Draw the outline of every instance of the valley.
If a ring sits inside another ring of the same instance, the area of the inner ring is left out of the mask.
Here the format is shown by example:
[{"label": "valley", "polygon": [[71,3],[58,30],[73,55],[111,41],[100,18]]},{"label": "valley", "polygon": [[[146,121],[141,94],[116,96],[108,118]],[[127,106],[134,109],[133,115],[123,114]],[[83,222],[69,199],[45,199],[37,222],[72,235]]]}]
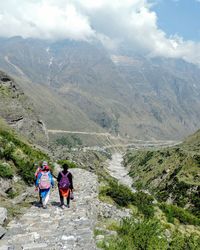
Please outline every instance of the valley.
[{"label": "valley", "polygon": [[[198,67],[181,60],[162,58],[147,58],[122,51],[117,54],[111,54],[99,42],[63,41],[45,41],[37,39],[24,39],[19,37],[0,39],[0,83],[0,204],[7,213],[0,227],[1,238],[0,245],[6,249],[13,247],[25,249],[86,249],[120,250],[125,249],[144,249],[167,250],[179,250],[185,249],[198,250],[200,232],[199,203],[200,181],[199,177],[200,113],[200,85],[199,81],[200,71]],[[63,163],[68,163],[75,179],[75,201],[69,210],[60,210],[57,190],[52,190],[52,198],[46,212],[36,205],[37,195],[34,191],[34,176],[35,166],[44,159],[49,162],[54,177],[56,177]],[[28,243],[23,241],[29,237]],[[43,221],[38,223],[38,217]],[[46,234],[44,227],[48,229]]]},{"label": "valley", "polygon": [[[116,235],[120,235],[123,244],[132,244],[131,237],[125,239],[120,230],[124,227],[124,219],[127,220],[130,229],[134,224],[130,220],[139,221],[141,222],[135,225],[142,226],[142,230],[134,229],[134,233],[137,237],[138,246],[146,242],[149,246],[151,243],[155,250],[159,249],[157,243],[150,242],[152,237],[156,237],[158,243],[161,235],[163,237],[162,249],[175,249],[171,246],[178,246],[174,243],[178,237],[181,241],[181,246],[185,246],[188,241],[192,246],[198,243],[198,237],[200,236],[198,212],[198,201],[194,206],[197,210],[193,210],[194,215],[188,210],[164,203],[164,199],[156,196],[159,200],[156,204],[153,196],[141,190],[137,179],[133,178],[133,173],[145,180],[140,174],[137,169],[133,170],[127,163],[127,161],[132,164],[133,158],[130,162],[130,154],[135,154],[140,158],[141,150],[149,152],[149,150],[156,153],[162,150],[164,152],[173,151],[173,147],[184,147],[184,151],[191,147],[195,152],[194,144],[198,148],[198,143],[199,133],[187,139],[185,143],[175,146],[169,147],[166,141],[135,141],[135,149],[126,150],[125,146],[114,144],[112,148],[100,147],[85,147],[74,149],[65,148],[66,152],[56,148],[54,149],[59,151],[60,155],[55,156],[52,160],[61,163],[59,160],[67,158],[73,168],[71,170],[75,179],[75,202],[72,202],[70,210],[61,210],[59,207],[57,190],[52,191],[51,199],[47,210],[41,210],[36,204],[37,194],[33,192],[33,186],[26,190],[31,196],[23,196],[22,186],[23,184],[20,179],[16,187],[10,192],[4,191],[4,195],[1,199],[1,203],[7,207],[8,211],[9,220],[0,243],[0,247],[8,248],[12,246],[19,247],[26,249],[61,249],[66,247],[69,249],[84,249],[85,245],[89,249],[93,250],[98,249],[112,249],[111,247],[122,249]],[[26,145],[19,142],[20,138],[16,140],[14,135],[9,135],[7,124],[1,132],[1,146],[5,155],[2,155],[2,164],[9,164],[9,168],[12,176],[8,176],[10,184],[14,181],[13,176],[17,177],[20,174],[25,181],[31,182],[32,175],[34,171],[33,165],[24,171],[15,171],[21,165],[13,165],[18,163],[18,158],[22,156],[25,152],[32,152],[37,157],[48,158],[45,155],[41,156],[41,153],[32,151],[34,149],[26,149]],[[8,151],[10,138],[15,143],[15,147]],[[147,225],[153,226],[158,234],[154,236]],[[59,169],[57,164],[51,166],[56,176]],[[12,209],[14,203],[17,209],[22,211],[22,214]],[[168,208],[173,214],[171,219],[168,218]],[[97,135],[90,131],[86,136],[97,136]],[[28,161],[33,164],[33,159],[26,158],[25,165]],[[148,184],[144,184],[141,189],[149,189]],[[4,174],[10,174],[3,172],[4,183],[8,177]],[[140,238],[144,237],[145,231],[148,236],[140,242]],[[77,133],[82,131],[66,131],[66,133]],[[100,137],[108,136],[108,134],[100,133]],[[48,230],[44,232],[43,226],[48,227]],[[27,242],[23,242],[26,237],[30,238]],[[155,219],[159,221],[159,224],[154,224]],[[149,171],[144,170],[144,174],[147,175]],[[187,191],[183,196],[187,199]],[[141,167],[145,167],[145,163],[142,163]],[[40,217],[42,222],[37,222]],[[59,129],[54,131],[60,133]],[[136,165],[136,161],[132,167]],[[177,213],[175,209],[179,209]],[[194,166],[193,171],[196,171]]]},{"label": "valley", "polygon": [[112,156],[111,160],[108,161],[108,170],[111,176],[117,179],[122,184],[127,186],[132,189],[133,192],[137,191],[136,190],[132,188],[133,181],[132,180],[128,174],[128,172],[126,168],[122,165],[123,159],[123,157],[121,153],[113,153]]},{"label": "valley", "polygon": [[199,20],[200,0],[157,0],[34,0],[2,0],[0,4],[0,250],[200,250],[200,24]]}]

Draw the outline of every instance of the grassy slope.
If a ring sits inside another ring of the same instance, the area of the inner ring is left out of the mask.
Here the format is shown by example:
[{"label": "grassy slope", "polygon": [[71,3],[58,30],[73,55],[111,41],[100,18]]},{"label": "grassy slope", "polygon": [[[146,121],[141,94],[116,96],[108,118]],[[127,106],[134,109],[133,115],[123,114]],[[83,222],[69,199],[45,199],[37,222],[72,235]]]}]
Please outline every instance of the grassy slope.
[{"label": "grassy slope", "polygon": [[25,209],[31,205],[32,199],[32,195],[30,192],[28,197],[25,200],[20,198],[21,201],[13,205],[13,198],[19,196],[26,191],[28,185],[32,185],[34,180],[34,176],[35,168],[34,163],[43,160],[49,160],[49,157],[40,151],[34,148],[23,139],[16,134],[1,118],[0,121],[0,183],[1,183],[0,190],[1,190],[0,197],[0,205],[8,209],[8,221],[13,217],[24,213]]},{"label": "grassy slope", "polygon": [[[44,159],[49,160],[49,157],[40,151],[35,149],[21,138],[12,130],[9,128],[3,120],[0,120],[0,177],[5,178],[11,178],[15,175],[21,176],[22,180],[29,184],[33,183],[34,177],[34,172],[35,170],[34,163],[40,160]],[[8,171],[11,174],[7,174]]]},{"label": "grassy slope", "polygon": [[199,193],[200,195],[200,176],[199,172],[200,166],[200,131],[199,131],[190,137],[182,144],[176,147],[158,150],[151,150],[131,151],[126,154],[125,159],[125,165],[130,168],[130,175],[133,177],[136,187],[140,188],[147,189],[156,194],[157,198],[163,201],[169,200],[182,207],[188,206],[193,212],[199,215],[198,208],[200,204]]},{"label": "grassy slope", "polygon": [[[112,221],[105,221],[100,224],[101,230],[94,231],[96,235],[104,235],[104,240],[97,243],[99,247],[106,250],[117,249],[119,250],[124,249],[153,249],[157,250],[170,249],[190,249],[197,250],[200,242],[200,219],[192,214],[188,211],[182,208],[164,203],[157,203],[153,202],[154,199],[151,195],[141,192],[132,193],[130,189],[120,184],[106,173],[102,172],[99,173],[100,191],[100,198],[103,202],[107,202],[122,207],[127,207],[132,210],[132,216],[121,221],[120,223]],[[116,237],[113,233],[110,237],[104,228],[117,232]]]}]

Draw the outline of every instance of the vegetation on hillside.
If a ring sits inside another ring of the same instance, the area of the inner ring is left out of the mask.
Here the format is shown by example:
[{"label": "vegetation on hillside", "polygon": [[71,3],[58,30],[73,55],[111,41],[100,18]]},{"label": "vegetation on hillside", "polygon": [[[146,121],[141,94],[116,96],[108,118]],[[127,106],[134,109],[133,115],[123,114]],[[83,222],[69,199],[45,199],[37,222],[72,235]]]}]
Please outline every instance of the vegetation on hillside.
[{"label": "vegetation on hillside", "polygon": [[59,145],[63,146],[67,146],[70,149],[74,147],[77,147],[82,145],[82,141],[81,140],[78,136],[74,135],[66,135],[68,136],[63,136],[56,139],[55,143],[59,146]]},{"label": "vegetation on hillside", "polygon": [[[138,191],[133,194],[130,189],[120,184],[114,179],[106,175],[102,175],[100,179],[102,183],[100,190],[100,198],[105,201],[115,204],[120,207],[126,207],[132,209],[132,217],[122,220],[120,224],[117,224],[111,229],[117,232],[116,236],[110,236],[104,235],[104,240],[99,242],[99,246],[103,249],[110,250],[115,249],[119,250],[123,249],[127,250],[142,249],[153,249],[157,250],[162,249],[179,249],[198,250],[200,243],[200,219],[199,215],[200,199],[200,178],[199,174],[200,160],[200,156],[199,152],[200,146],[200,131],[189,138],[182,144],[172,148],[148,150],[129,151],[124,158],[125,165],[129,168],[130,174],[133,178]],[[144,190],[150,191],[152,195],[147,194]],[[153,198],[153,194],[157,197],[157,201]]]},{"label": "vegetation on hillside", "polygon": [[200,233],[199,226],[200,220],[189,212],[182,208],[164,203],[156,203],[151,195],[148,194],[141,191],[134,193],[127,187],[118,183],[115,179],[111,177],[103,171],[99,176],[99,180],[102,184],[100,190],[100,199],[106,202],[106,197],[110,197],[113,202],[120,207],[127,207],[132,209],[132,217],[123,219],[120,223],[115,225],[111,229],[117,232],[117,236],[105,236],[104,240],[98,243],[99,247],[106,250],[139,250],[137,249],[146,250],[154,250],[185,249],[197,250],[200,243]]},{"label": "vegetation on hillside", "polygon": [[[100,198],[107,196],[111,197],[115,204],[119,206],[120,207],[128,207],[132,205],[137,207],[139,213],[143,216],[147,218],[153,217],[154,213],[154,208],[153,201],[154,201],[153,197],[143,192],[138,192],[134,193],[127,187],[123,185],[118,183],[117,180],[116,180],[108,175],[105,177],[104,175],[104,183],[106,180],[106,184],[101,187],[100,192]],[[101,179],[103,174],[104,173],[100,173]]]},{"label": "vegetation on hillside", "polygon": [[157,199],[161,201],[169,201],[181,207],[186,207],[197,216],[199,216],[200,198],[200,176],[199,172],[200,168],[200,131],[189,138],[182,144],[176,147],[156,150],[151,150],[129,151],[124,158],[125,164],[130,169],[130,175],[133,179],[137,189],[147,189],[151,192],[156,195]]},{"label": "vegetation on hillside", "polygon": [[70,167],[68,168],[77,168],[77,164],[75,162],[63,159],[59,160],[58,159],[57,163],[62,166],[65,164],[66,164]]},{"label": "vegetation on hillside", "polygon": [[158,220],[154,219],[147,219],[137,222],[134,217],[132,217],[123,220],[117,229],[117,236],[113,236],[109,238],[105,241],[100,243],[99,245],[102,249],[109,250],[139,250],[137,249],[146,250],[198,250],[200,243],[200,238],[198,234],[185,235],[179,232],[173,232],[169,239],[166,235],[166,229]]},{"label": "vegetation on hillside", "polygon": [[7,127],[7,125],[0,119],[0,177],[5,178],[11,178],[15,175],[19,176],[28,184],[32,184],[34,181],[35,163],[42,160],[49,160],[48,156],[39,150],[35,149],[30,145],[22,140],[14,131]]}]

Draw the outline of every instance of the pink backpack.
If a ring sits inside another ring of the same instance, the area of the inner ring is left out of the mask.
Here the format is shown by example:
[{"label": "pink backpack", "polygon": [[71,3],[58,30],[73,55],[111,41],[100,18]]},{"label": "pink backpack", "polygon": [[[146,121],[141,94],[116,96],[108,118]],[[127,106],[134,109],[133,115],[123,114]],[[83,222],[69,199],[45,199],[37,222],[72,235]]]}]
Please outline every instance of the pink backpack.
[{"label": "pink backpack", "polygon": [[49,176],[48,172],[41,172],[41,175],[39,184],[39,188],[42,189],[49,189],[51,185],[50,177]]}]

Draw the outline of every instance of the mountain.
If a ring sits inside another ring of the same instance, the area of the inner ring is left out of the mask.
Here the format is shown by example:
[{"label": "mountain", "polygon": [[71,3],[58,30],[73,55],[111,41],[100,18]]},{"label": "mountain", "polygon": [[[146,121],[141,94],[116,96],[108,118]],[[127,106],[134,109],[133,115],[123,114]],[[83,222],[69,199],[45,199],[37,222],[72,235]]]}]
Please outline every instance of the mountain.
[{"label": "mountain", "polygon": [[167,201],[176,204],[181,207],[186,207],[192,210],[195,214],[199,215],[200,198],[200,176],[199,172],[200,162],[200,156],[199,152],[200,148],[200,131],[197,131],[196,133],[188,137],[183,143],[178,146],[164,149],[152,150],[129,151],[125,156],[125,165],[129,168],[130,174],[134,181],[135,186],[140,189],[146,189],[155,194],[160,201]]},{"label": "mountain", "polygon": [[45,125],[36,112],[32,103],[29,98],[25,95],[23,91],[15,81],[8,75],[1,71],[0,72],[0,117],[7,121],[9,125],[16,129],[23,137],[29,139],[30,142],[40,145],[44,146],[48,146],[48,137]]},{"label": "mountain", "polygon": [[88,42],[82,42],[66,40],[57,42],[32,39],[23,39],[19,36],[7,39],[0,38],[0,67],[14,76],[27,95],[31,98],[40,112],[49,129],[60,129],[78,131],[93,131],[97,132],[108,131],[114,134],[129,138],[174,139],[179,139],[197,130],[200,126],[200,69],[193,65],[180,60],[159,58],[150,59],[123,51],[112,56],[98,41]]},{"label": "mountain", "polygon": [[200,70],[194,65],[185,62],[181,60],[158,58],[152,59],[143,58],[140,56],[135,57],[121,56],[114,56],[112,58],[119,70],[124,76],[132,91],[132,95],[135,99],[136,105],[134,106],[136,114],[141,114],[143,121],[137,126],[147,133],[153,133],[159,135],[164,138],[167,135],[169,139],[171,133],[171,139],[173,136],[181,138],[198,129],[199,127],[200,83],[199,79],[200,75]]}]

